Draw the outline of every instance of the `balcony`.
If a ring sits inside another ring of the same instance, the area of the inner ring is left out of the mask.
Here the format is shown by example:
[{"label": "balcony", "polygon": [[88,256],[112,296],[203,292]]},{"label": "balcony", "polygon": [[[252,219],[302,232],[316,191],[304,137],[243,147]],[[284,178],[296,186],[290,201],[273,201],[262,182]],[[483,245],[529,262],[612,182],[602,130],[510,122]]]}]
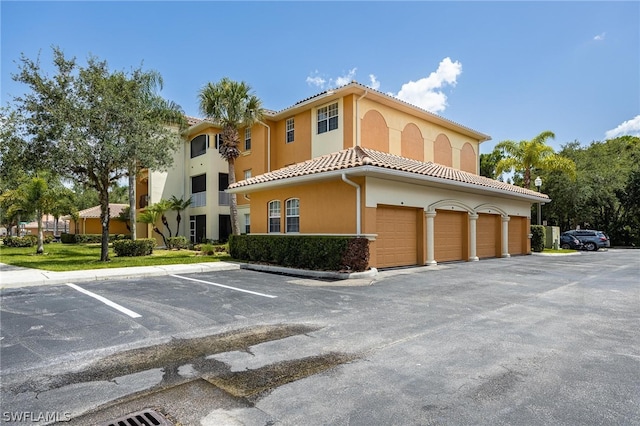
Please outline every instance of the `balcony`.
[{"label": "balcony", "polygon": [[206,206],[206,192],[199,192],[191,195],[191,203],[190,207],[202,207]]},{"label": "balcony", "polygon": [[228,206],[230,203],[230,194],[225,192],[226,191],[219,191],[218,194],[218,205],[223,206]]}]

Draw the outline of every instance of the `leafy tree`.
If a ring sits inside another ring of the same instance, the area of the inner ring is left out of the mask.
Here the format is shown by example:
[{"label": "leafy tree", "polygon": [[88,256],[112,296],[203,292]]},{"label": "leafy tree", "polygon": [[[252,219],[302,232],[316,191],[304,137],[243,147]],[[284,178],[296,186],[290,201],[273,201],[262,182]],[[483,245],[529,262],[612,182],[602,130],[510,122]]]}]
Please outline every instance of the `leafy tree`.
[{"label": "leafy tree", "polygon": [[[148,74],[139,68],[130,73],[110,71],[106,62],[90,56],[86,66],[77,66],[75,59],[67,59],[59,48],[53,48],[53,59],[56,75],[50,78],[41,70],[39,62],[21,56],[18,74],[13,76],[14,80],[26,84],[30,91],[22,97],[15,98],[19,111],[25,118],[27,131],[31,137],[28,149],[46,158],[51,168],[55,168],[81,185],[95,189],[98,194],[101,211],[102,234],[101,261],[108,261],[109,210],[110,188],[128,173],[131,166],[132,152],[136,152],[138,161],[164,165],[171,164],[173,151],[179,146],[177,137],[164,137],[164,129],[156,128],[158,121],[141,120],[148,104],[141,89],[149,78]],[[135,140],[135,151],[128,145]]]},{"label": "leafy tree", "polygon": [[160,235],[162,237],[165,247],[168,247],[167,241],[165,236],[161,230],[157,226],[158,221],[160,221],[166,210],[165,206],[163,206],[161,202],[147,206],[145,210],[138,215],[138,222],[148,224],[152,226],[153,231]]},{"label": "leafy tree", "polygon": [[[244,82],[236,82],[225,77],[217,83],[209,83],[199,92],[200,110],[206,117],[222,127],[222,145],[220,149],[221,156],[228,162],[229,181],[230,185],[236,182],[235,173],[235,161],[240,153],[238,146],[239,140],[239,128],[250,127],[263,118],[264,114],[260,99],[251,92],[251,87]],[[233,235],[239,235],[240,231],[239,226],[236,194],[230,194],[230,214]]]},{"label": "leafy tree", "polygon": [[571,178],[575,178],[575,164],[569,159],[560,155],[556,154],[551,146],[547,145],[546,140],[555,138],[555,135],[549,131],[544,131],[529,141],[525,140],[518,142],[507,140],[498,143],[495,148],[504,156],[496,165],[496,173],[499,175],[505,172],[513,170],[517,173],[521,173],[523,178],[523,187],[530,189],[532,180],[532,174],[541,172],[554,170],[564,172]]},{"label": "leafy tree", "polygon": [[181,212],[185,210],[190,206],[192,202],[190,198],[185,200],[181,198],[179,199],[174,195],[169,199],[170,205],[170,209],[176,212],[176,220],[177,222],[175,235],[178,236],[181,220]]},{"label": "leafy tree", "polygon": [[496,172],[498,163],[504,158],[501,150],[494,149],[491,153],[487,154],[480,154],[480,175],[494,179],[498,179],[502,177]]}]

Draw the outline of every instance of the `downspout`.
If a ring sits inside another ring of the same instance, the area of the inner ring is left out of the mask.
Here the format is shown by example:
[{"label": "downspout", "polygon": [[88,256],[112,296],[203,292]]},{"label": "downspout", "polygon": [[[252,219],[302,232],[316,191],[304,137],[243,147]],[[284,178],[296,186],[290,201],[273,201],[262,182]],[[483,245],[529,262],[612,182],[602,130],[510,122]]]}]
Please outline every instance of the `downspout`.
[{"label": "downspout", "polygon": [[271,146],[270,139],[271,139],[270,134],[270,126],[269,126],[265,123],[259,120],[257,120],[258,123],[266,127],[268,131],[267,152],[267,163],[268,161],[267,168],[267,172],[270,172],[271,153],[270,144]]},{"label": "downspout", "polygon": [[361,186],[356,183],[352,181],[347,178],[345,173],[342,173],[341,177],[344,182],[356,188],[356,230],[357,236],[361,236]]},{"label": "downspout", "polygon": [[368,90],[365,89],[365,91],[356,101],[356,146],[361,146],[360,136],[360,132],[359,130],[361,121],[359,115],[359,101],[362,99],[368,94]]}]

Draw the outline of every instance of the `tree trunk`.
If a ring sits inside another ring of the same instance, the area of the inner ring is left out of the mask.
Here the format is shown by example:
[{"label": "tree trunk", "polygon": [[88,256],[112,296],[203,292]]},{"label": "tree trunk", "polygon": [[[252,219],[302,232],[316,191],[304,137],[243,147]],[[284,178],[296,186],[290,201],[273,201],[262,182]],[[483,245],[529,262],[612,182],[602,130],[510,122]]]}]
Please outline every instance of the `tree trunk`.
[{"label": "tree trunk", "polygon": [[101,218],[102,235],[101,244],[101,254],[100,261],[104,262],[109,261],[109,246],[108,248],[109,240],[109,201],[108,186],[104,186],[100,192]]},{"label": "tree trunk", "polygon": [[176,233],[175,232],[176,238],[179,234],[179,229],[181,221],[181,217],[180,210],[177,210],[177,214],[176,219],[177,222]]},{"label": "tree trunk", "polygon": [[131,238],[134,242],[137,238],[136,213],[137,204],[136,203],[136,175],[130,167],[129,174],[129,201],[130,207],[129,214],[129,218],[131,234]]},{"label": "tree trunk", "polygon": [[44,240],[43,235],[42,216],[42,212],[40,210],[36,210],[37,220],[38,231],[37,234],[37,249],[36,254],[42,254],[44,253],[44,249],[43,240]]},{"label": "tree trunk", "polygon": [[[230,208],[230,215],[232,231],[232,235],[238,235],[240,234],[239,230],[238,211],[236,194],[230,194],[230,198],[229,202]],[[228,159],[228,170],[229,174],[228,179],[229,185],[230,185],[236,182],[235,173],[235,159]]]}]

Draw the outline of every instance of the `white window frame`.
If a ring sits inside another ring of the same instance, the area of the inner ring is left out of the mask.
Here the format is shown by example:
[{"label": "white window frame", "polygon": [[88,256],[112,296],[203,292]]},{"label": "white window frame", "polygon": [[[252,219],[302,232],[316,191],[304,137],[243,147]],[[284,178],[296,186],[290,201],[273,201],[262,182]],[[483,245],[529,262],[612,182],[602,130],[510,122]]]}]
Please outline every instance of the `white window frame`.
[{"label": "white window frame", "polygon": [[[300,233],[300,202],[299,198],[292,198],[287,200],[286,199],[285,208],[285,228],[287,233]],[[294,221],[290,219],[298,219]]]},{"label": "white window frame", "polygon": [[[281,233],[281,202],[278,200],[273,200],[268,203],[268,233]],[[272,219],[278,219],[276,221]],[[274,226],[272,229],[272,224]]]},{"label": "white window frame", "polygon": [[295,128],[294,130],[295,124],[294,119],[293,117],[286,120],[286,136],[285,141],[286,143],[290,143],[294,142],[295,136]]},{"label": "white window frame", "polygon": [[244,180],[246,180],[252,177],[252,169],[246,169],[248,170],[244,170]]},{"label": "white window frame", "polygon": [[245,128],[244,147],[245,151],[251,151],[251,129],[252,128],[248,127],[246,128]]},{"label": "white window frame", "polygon": [[[338,129],[338,125],[339,109],[338,102],[336,102],[323,107],[317,109],[317,134],[322,134],[334,130]],[[324,123],[324,126],[321,126],[321,123]]]}]

